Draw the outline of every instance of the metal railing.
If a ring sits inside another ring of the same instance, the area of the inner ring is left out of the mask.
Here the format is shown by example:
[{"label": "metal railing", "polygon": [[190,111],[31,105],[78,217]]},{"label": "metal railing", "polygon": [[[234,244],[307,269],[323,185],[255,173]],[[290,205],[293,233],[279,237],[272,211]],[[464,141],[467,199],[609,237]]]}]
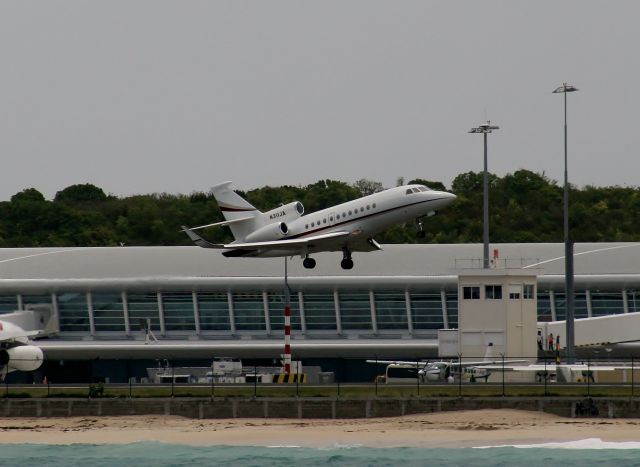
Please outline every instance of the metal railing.
[{"label": "metal railing", "polygon": [[[35,373],[10,373],[3,383],[4,391],[0,390],[0,398],[52,398],[81,397],[93,398],[124,397],[333,397],[570,397],[637,397],[639,393],[637,386],[640,379],[640,366],[634,356],[602,359],[598,356],[581,359],[570,366],[556,355],[544,354],[526,359],[499,355],[486,362],[484,356],[461,356],[445,360],[416,358],[392,363],[379,357],[368,359],[331,359],[331,371],[307,373],[303,359],[290,377],[280,377],[279,369],[255,365],[243,366],[242,374],[232,375],[215,374],[212,367],[188,367],[184,362],[167,360],[160,377],[153,380],[139,372],[135,374],[131,371],[119,381],[110,375],[123,374],[120,370],[98,372],[94,369],[75,376],[63,371],[52,371],[49,376],[44,376],[47,366]],[[93,361],[74,362],[65,360],[65,366],[75,368],[82,364],[93,368]],[[128,369],[141,366],[134,360],[116,362]],[[189,368],[200,371],[199,375],[188,372]]]},{"label": "metal railing", "polygon": [[[519,258],[490,258],[489,263],[491,269],[520,269],[526,267],[533,267],[541,262],[540,258],[528,258],[523,257]],[[458,270],[471,269],[482,269],[484,264],[483,262],[483,258],[454,258],[454,269]]]}]

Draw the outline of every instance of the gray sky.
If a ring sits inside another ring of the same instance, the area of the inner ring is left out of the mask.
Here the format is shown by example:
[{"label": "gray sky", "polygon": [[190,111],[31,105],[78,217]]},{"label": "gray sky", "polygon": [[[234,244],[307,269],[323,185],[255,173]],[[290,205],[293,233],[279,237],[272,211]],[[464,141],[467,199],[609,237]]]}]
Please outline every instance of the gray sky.
[{"label": "gray sky", "polygon": [[70,184],[91,182],[116,195],[156,192],[187,193],[230,179],[242,190],[265,185],[306,184],[325,177],[349,182],[365,177],[393,186],[398,176],[428,178],[449,184],[458,173],[482,169],[482,136],[465,133],[488,117],[503,128],[489,137],[490,170],[500,175],[522,168],[545,172],[553,180],[563,179],[562,97],[550,92],[565,80],[581,88],[569,97],[569,152],[571,181],[579,185],[638,185],[639,168],[640,78],[640,1],[603,1],[315,1],[50,1],[0,0],[0,147],[2,162],[0,200],[32,185],[49,197]]}]

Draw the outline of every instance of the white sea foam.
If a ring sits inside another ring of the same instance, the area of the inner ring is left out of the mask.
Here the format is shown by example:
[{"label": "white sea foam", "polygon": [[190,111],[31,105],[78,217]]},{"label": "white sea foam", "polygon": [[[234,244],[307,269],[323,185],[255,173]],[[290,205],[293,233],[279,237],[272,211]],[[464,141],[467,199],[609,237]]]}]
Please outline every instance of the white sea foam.
[{"label": "white sea foam", "polygon": [[322,450],[333,450],[352,449],[359,448],[363,447],[362,444],[358,444],[356,443],[352,444],[335,443],[322,447],[317,448],[317,449]]},{"label": "white sea foam", "polygon": [[269,448],[300,448],[303,446],[295,445],[272,445],[268,446],[265,447]]},{"label": "white sea foam", "polygon": [[589,439],[561,442],[552,442],[536,444],[518,444],[502,445],[484,446],[474,447],[478,449],[499,448],[508,447],[523,449],[537,448],[552,449],[583,450],[617,449],[620,450],[635,450],[640,449],[640,442],[636,441],[616,442],[608,441],[604,441],[598,438],[587,438]]}]

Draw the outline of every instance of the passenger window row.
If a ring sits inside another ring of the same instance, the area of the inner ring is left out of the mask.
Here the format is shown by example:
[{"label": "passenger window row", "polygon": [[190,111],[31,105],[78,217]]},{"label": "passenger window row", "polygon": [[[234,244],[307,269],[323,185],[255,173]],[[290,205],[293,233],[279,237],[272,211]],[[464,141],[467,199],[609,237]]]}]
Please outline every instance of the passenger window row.
[{"label": "passenger window row", "polygon": [[[376,207],[376,203],[368,205],[353,209],[354,210],[345,211],[341,214],[339,213],[335,215],[336,220],[343,218],[357,214],[359,212],[364,212],[366,208],[366,210],[375,209]],[[305,230],[318,226],[322,224],[327,224],[327,219],[326,217],[321,220],[315,221],[305,224]],[[333,216],[329,216],[329,222],[333,222]]]}]

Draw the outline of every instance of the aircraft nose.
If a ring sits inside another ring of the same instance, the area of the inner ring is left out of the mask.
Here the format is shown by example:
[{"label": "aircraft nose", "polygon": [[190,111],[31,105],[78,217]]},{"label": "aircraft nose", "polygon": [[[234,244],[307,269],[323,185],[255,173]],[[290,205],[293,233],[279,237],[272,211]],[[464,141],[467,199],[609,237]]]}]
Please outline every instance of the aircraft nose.
[{"label": "aircraft nose", "polygon": [[448,205],[452,203],[457,197],[455,194],[447,192],[441,192],[439,193],[440,197],[444,200],[445,205]]}]

